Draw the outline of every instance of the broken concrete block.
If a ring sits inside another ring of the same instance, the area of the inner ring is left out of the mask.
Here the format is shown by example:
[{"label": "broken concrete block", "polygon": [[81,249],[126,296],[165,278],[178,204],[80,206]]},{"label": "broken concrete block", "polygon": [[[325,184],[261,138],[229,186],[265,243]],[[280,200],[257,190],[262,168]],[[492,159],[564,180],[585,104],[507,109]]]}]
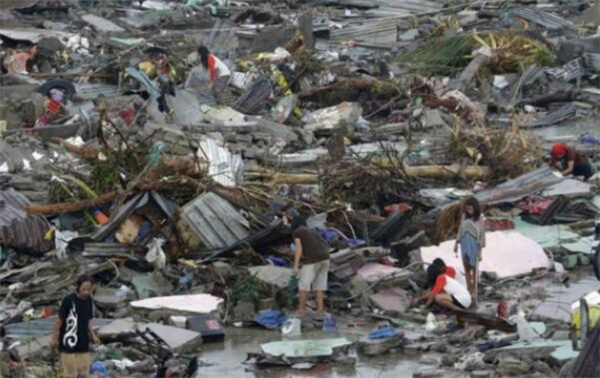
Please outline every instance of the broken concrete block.
[{"label": "broken concrete block", "polygon": [[314,132],[331,132],[336,129],[344,128],[349,135],[354,131],[354,128],[363,111],[362,107],[358,103],[350,102],[343,102],[336,106],[326,108],[315,111],[303,117],[303,120],[306,123],[303,129]]},{"label": "broken concrete block", "polygon": [[457,15],[459,19],[460,24],[463,26],[473,23],[478,20],[478,11],[465,10],[460,12]]},{"label": "broken concrete block", "polygon": [[477,326],[469,326],[466,328],[457,332],[448,339],[452,343],[469,343],[480,337],[485,335],[486,331],[484,326],[479,325]]},{"label": "broken concrete block", "polygon": [[575,269],[578,265],[578,256],[576,255],[567,255],[563,261],[563,264],[566,270],[571,270]]},{"label": "broken concrete block", "polygon": [[497,370],[499,374],[509,376],[521,376],[528,375],[530,371],[530,365],[516,358],[512,357],[503,357],[498,360],[498,366]]},{"label": "broken concrete block", "polygon": [[96,332],[99,338],[105,342],[112,342],[121,340],[133,337],[136,335],[136,330],[138,326],[144,326],[145,324],[141,323],[137,323],[131,318],[124,318],[115,320],[109,324],[101,327]]},{"label": "broken concrete block", "polygon": [[439,109],[432,109],[426,110],[421,120],[422,124],[424,128],[432,128],[441,127],[447,125],[443,118],[442,113]]},{"label": "broken concrete block", "polygon": [[361,353],[368,356],[373,356],[380,355],[386,353],[392,349],[398,347],[402,345],[404,340],[404,335],[402,332],[398,332],[393,336],[388,338],[382,339],[378,339],[372,340],[367,337],[364,337],[360,339],[357,345],[357,350]]},{"label": "broken concrete block", "polygon": [[282,289],[287,287],[288,283],[292,276],[293,271],[289,268],[280,267],[271,265],[265,265],[252,267],[248,269],[251,275],[264,282]]},{"label": "broken concrete block", "polygon": [[250,320],[255,318],[256,312],[256,308],[254,303],[243,301],[238,301],[233,311],[234,315],[237,320]]},{"label": "broken concrete block", "polygon": [[137,275],[132,278],[132,283],[137,291],[139,299],[161,296],[171,293],[175,287],[159,272],[154,272],[146,275]]},{"label": "broken concrete block", "polygon": [[193,331],[171,326],[168,326],[156,323],[149,323],[151,324],[146,324],[144,329],[149,329],[160,337],[175,351],[183,354],[196,352],[202,343],[202,337],[200,333]]},{"label": "broken concrete block", "polygon": [[399,35],[399,40],[402,41],[411,41],[416,39],[416,38],[419,34],[419,30],[417,29],[410,29],[405,32]]},{"label": "broken concrete block", "polygon": [[398,288],[388,288],[380,291],[375,294],[371,295],[369,298],[374,305],[378,308],[384,311],[388,311],[392,312],[403,313],[410,307],[411,300],[407,294],[402,289]]},{"label": "broken concrete block", "polygon": [[276,307],[275,304],[275,300],[272,298],[264,298],[266,299],[261,299],[258,304],[258,311],[270,309],[272,309]]}]

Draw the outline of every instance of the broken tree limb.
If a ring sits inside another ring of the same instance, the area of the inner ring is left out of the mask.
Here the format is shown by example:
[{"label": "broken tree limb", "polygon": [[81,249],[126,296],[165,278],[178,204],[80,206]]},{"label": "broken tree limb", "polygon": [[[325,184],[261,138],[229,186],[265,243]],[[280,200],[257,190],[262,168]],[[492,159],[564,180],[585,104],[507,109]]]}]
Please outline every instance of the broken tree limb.
[{"label": "broken tree limb", "polygon": [[67,142],[61,138],[54,138],[54,140],[64,147],[67,151],[90,162],[94,162],[98,160],[98,155],[100,151],[92,146],[87,146],[79,147]]},{"label": "broken tree limb", "polygon": [[453,86],[457,90],[464,91],[465,89],[472,81],[477,75],[481,67],[488,65],[496,60],[495,54],[490,55],[480,54],[473,59],[461,73],[459,77]]},{"label": "broken tree limb", "polygon": [[[404,167],[404,171],[408,177],[419,178],[451,179],[457,177],[463,177],[470,180],[477,179],[485,179],[490,177],[492,172],[489,167],[483,166],[472,166],[462,167],[458,165],[436,166],[431,165],[427,166],[422,166]],[[286,184],[319,184],[319,175],[315,174],[292,174],[263,170],[254,170],[253,173],[261,173],[268,178],[271,185]],[[375,175],[388,175],[387,171],[376,172]]]},{"label": "broken tree limb", "polygon": [[369,90],[375,87],[379,88],[382,92],[390,92],[396,94],[398,93],[398,88],[394,85],[388,82],[375,80],[348,78],[340,78],[335,83],[310,89],[299,93],[299,99],[306,99],[321,94],[333,91],[348,90],[352,89],[355,90]]},{"label": "broken tree limb", "polygon": [[413,177],[449,178],[453,178],[459,176],[463,176],[468,179],[483,179],[488,178],[491,174],[490,168],[485,166],[472,166],[462,167],[458,165],[451,165],[449,166],[425,166],[405,167],[405,171],[408,176]]},{"label": "broken tree limb", "polygon": [[74,202],[60,203],[48,205],[35,205],[27,207],[27,214],[55,215],[73,212],[83,211],[83,210],[108,204],[114,200],[118,194],[115,190],[101,195],[95,198]]}]

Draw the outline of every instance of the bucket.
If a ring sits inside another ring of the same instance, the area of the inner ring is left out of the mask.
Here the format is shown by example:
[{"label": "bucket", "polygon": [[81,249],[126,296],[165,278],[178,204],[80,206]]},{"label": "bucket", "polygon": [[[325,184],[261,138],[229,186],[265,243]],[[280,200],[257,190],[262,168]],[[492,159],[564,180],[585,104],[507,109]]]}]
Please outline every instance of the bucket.
[{"label": "bucket", "polygon": [[292,337],[301,335],[301,320],[297,318],[290,318],[286,322],[285,321],[281,327],[282,335],[286,337]]}]

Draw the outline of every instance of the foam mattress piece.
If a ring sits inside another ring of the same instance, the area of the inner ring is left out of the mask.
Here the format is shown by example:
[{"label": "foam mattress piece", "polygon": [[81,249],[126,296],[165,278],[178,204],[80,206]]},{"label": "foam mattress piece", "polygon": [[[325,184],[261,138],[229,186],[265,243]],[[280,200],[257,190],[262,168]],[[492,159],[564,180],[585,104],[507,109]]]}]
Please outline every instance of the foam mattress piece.
[{"label": "foam mattress piece", "polygon": [[[480,272],[495,272],[499,278],[511,277],[530,273],[533,269],[550,267],[550,261],[543,249],[538,243],[516,231],[511,231],[486,232],[486,246],[483,250],[479,268]],[[436,257],[444,260],[446,265],[455,267],[457,271],[464,275],[464,269],[460,251],[457,258],[453,251],[455,241],[451,240],[442,243],[438,246],[423,247],[419,250],[423,262],[430,264]]]},{"label": "foam mattress piece", "polygon": [[223,299],[207,294],[195,294],[191,295],[185,295],[158,297],[149,298],[131,302],[130,305],[135,308],[139,308],[151,310],[165,309],[184,312],[203,314],[207,314],[217,310]]}]

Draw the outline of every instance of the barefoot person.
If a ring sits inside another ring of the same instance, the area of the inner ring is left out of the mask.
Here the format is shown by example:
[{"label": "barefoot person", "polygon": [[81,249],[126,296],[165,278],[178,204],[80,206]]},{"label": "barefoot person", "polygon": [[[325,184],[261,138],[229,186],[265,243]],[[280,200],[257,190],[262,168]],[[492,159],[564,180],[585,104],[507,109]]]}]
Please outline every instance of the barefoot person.
[{"label": "barefoot person", "polygon": [[468,290],[471,295],[473,305],[476,305],[477,297],[478,264],[482,257],[482,250],[485,246],[485,229],[481,217],[481,212],[478,200],[474,197],[469,197],[464,204],[464,212],[454,247],[455,254],[458,254],[458,247],[460,244],[462,262],[464,266],[467,286]]},{"label": "barefoot person", "polygon": [[[308,293],[312,290],[315,294],[318,315],[324,315],[325,311],[324,306],[324,294],[327,289],[328,273],[330,264],[330,260],[328,248],[317,231],[308,228],[304,219],[300,216],[295,216],[292,220],[293,239],[295,244],[296,249],[294,257],[294,274],[300,274],[299,285],[299,308],[297,314],[300,316],[305,316]],[[299,267],[301,258],[303,261],[301,272]]]},{"label": "barefoot person", "polygon": [[100,340],[94,332],[92,326],[93,306],[91,297],[92,283],[91,277],[82,274],[77,280],[75,293],[70,294],[63,299],[59,312],[59,316],[55,324],[53,335],[50,342],[52,347],[58,346],[60,354],[60,376],[64,378],[75,378],[81,376],[88,376],[90,365],[89,347],[90,337],[94,344],[100,344]]}]

